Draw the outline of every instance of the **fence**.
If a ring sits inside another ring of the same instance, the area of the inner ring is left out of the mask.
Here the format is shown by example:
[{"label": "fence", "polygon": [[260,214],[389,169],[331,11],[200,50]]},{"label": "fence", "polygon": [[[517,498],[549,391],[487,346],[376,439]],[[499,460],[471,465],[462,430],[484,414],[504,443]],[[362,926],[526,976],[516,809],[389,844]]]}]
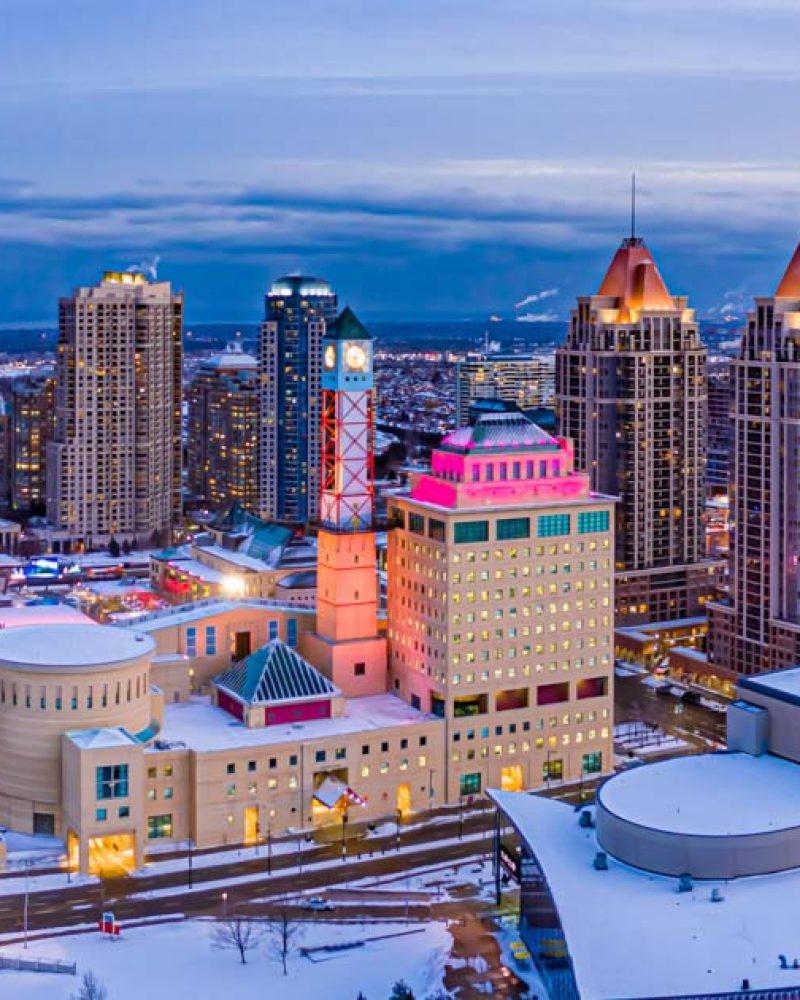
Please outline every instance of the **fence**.
[{"label": "fence", "polygon": [[46,972],[76,975],[76,964],[57,960],[29,959],[4,956],[0,956],[0,970],[6,969],[18,971]]}]

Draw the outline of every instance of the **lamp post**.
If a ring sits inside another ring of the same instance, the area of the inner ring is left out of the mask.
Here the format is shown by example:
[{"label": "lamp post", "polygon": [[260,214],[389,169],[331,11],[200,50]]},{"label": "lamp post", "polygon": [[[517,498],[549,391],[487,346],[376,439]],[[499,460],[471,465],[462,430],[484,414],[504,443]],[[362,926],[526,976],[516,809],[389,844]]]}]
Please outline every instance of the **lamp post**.
[{"label": "lamp post", "polygon": [[546,758],[545,778],[548,790],[549,790],[550,786],[550,765],[552,750],[548,748]]},{"label": "lamp post", "polygon": [[28,928],[29,896],[29,875],[32,862],[29,858],[25,863],[25,876],[24,897],[23,920],[23,947],[27,950],[28,942]]},{"label": "lamp post", "polygon": [[348,818],[347,806],[346,805],[342,812],[342,838],[341,843],[342,861],[345,862],[347,858],[346,834]]},{"label": "lamp post", "polygon": [[400,849],[400,825],[402,817],[402,810],[398,807],[396,811],[396,850],[399,851]]},{"label": "lamp post", "polygon": [[428,790],[429,806],[429,810],[433,808],[434,789],[433,785],[433,781],[434,769],[430,767],[429,772],[429,785]]},{"label": "lamp post", "polygon": [[267,829],[267,872],[270,876],[272,873],[272,851],[271,830],[271,826],[268,822]]},{"label": "lamp post", "polygon": [[194,844],[192,839],[190,837],[188,844],[188,883],[190,890],[193,886],[193,854]]},{"label": "lamp post", "polygon": [[227,905],[228,895],[227,891],[222,891],[223,915],[223,919],[227,918]]},{"label": "lamp post", "polygon": [[463,812],[464,798],[463,793],[460,792],[458,802],[459,809],[458,814],[458,835],[460,841],[463,837]]}]

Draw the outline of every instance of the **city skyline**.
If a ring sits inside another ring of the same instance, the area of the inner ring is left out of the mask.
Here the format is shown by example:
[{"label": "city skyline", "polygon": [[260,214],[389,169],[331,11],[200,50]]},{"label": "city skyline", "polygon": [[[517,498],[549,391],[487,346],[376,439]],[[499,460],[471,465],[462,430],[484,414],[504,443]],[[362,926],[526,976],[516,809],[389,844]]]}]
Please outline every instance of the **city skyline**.
[{"label": "city skyline", "polygon": [[[634,167],[640,176],[640,229],[659,258],[667,283],[684,289],[703,316],[764,286],[796,241],[800,196],[794,168],[797,141],[781,124],[790,119],[797,10],[777,0],[757,11],[707,0],[695,5],[687,32],[688,4],[649,4],[644,12],[625,0],[566,4],[557,11],[535,10],[514,0],[492,5],[437,3],[420,18],[350,0],[333,10],[315,1],[302,14],[281,0],[266,7],[243,0],[230,13],[200,2],[189,19],[176,2],[143,9],[138,21],[89,1],[62,23],[53,4],[17,11],[0,46],[0,126],[8,139],[0,179],[1,323],[45,322],[42,305],[104,271],[161,255],[168,280],[187,291],[192,323],[254,317],[269,279],[297,268],[326,277],[369,321],[380,317],[513,315],[515,303],[555,287],[559,291],[536,313],[566,316],[571,300],[602,268],[607,249],[627,233],[627,180]],[[256,40],[278,32],[282,42],[265,50]]]}]

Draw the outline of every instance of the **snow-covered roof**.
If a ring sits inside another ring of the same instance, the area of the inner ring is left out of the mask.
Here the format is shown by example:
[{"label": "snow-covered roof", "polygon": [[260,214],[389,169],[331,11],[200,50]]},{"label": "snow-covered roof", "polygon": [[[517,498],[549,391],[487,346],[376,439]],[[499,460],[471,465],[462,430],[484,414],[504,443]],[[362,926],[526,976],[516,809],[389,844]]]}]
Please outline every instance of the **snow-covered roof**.
[{"label": "snow-covered roof", "polygon": [[738,679],[738,686],[745,691],[749,690],[795,703],[800,703],[800,667],[793,667],[753,677]]},{"label": "snow-covered roof", "polygon": [[259,728],[249,728],[206,700],[196,699],[186,703],[172,703],[165,705],[163,725],[158,738],[163,743],[179,742],[196,751],[209,752],[247,747],[254,747],[328,738],[354,733],[361,733],[431,721],[434,717],[414,709],[392,693],[347,700],[344,716]]},{"label": "snow-covered roof", "polygon": [[201,621],[218,616],[220,614],[245,609],[263,612],[271,610],[290,612],[293,616],[314,615],[316,610],[265,599],[257,599],[230,601],[210,599],[183,605],[177,605],[151,612],[133,622],[120,622],[118,627],[134,627],[137,631],[150,632],[172,627]]},{"label": "snow-covered roof", "polygon": [[114,748],[122,746],[139,745],[135,738],[122,727],[107,728],[69,731],[65,734],[70,741],[84,749],[101,749]]},{"label": "snow-covered roof", "polygon": [[79,624],[53,624],[30,626],[0,630],[0,661],[5,665],[15,665],[45,669],[71,667],[81,669],[127,661],[151,653],[156,646],[153,640],[132,630],[124,630],[111,626]]},{"label": "snow-covered roof", "polygon": [[0,629],[39,625],[66,624],[79,624],[94,625],[93,620],[71,605],[64,604],[44,605],[19,605],[8,607],[0,607]]},{"label": "snow-covered roof", "polygon": [[[692,892],[677,893],[677,879],[644,872],[608,858],[608,871],[596,871],[591,864],[599,848],[594,829],[580,828],[575,810],[570,805],[531,794],[491,791],[489,795],[497,802],[533,850],[549,886],[563,928],[580,996],[585,1000],[674,997],[739,991],[745,978],[753,989],[799,986],[800,971],[781,969],[777,957],[781,952],[792,959],[796,952],[794,929],[800,921],[800,870],[723,882],[696,882]],[[719,887],[723,901],[711,901],[712,888]],[[743,793],[742,810],[750,808]]]},{"label": "snow-covered roof", "polygon": [[310,698],[331,697],[339,693],[336,687],[293,649],[278,639],[274,639],[242,661],[233,665],[214,678],[214,685],[229,692],[246,704],[270,704],[289,701],[300,701]]},{"label": "snow-covered roof", "polygon": [[753,834],[800,826],[800,765],[771,755],[753,756],[746,753],[723,752],[695,755],[662,761],[621,772],[603,784],[599,793],[604,807],[614,814],[634,823],[666,832],[710,836]]},{"label": "snow-covered roof", "polygon": [[239,568],[251,570],[257,572],[264,572],[269,568],[268,564],[263,560],[249,555],[243,552],[239,552],[216,545],[202,545],[197,551],[200,553],[207,553],[218,559],[223,560]]}]

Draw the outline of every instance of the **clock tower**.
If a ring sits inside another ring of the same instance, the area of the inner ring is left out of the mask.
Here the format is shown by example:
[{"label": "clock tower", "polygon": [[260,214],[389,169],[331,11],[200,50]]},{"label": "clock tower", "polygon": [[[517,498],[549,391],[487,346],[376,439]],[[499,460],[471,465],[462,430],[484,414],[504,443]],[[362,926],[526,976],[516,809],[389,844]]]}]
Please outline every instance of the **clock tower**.
[{"label": "clock tower", "polygon": [[322,435],[321,439],[322,475],[317,564],[317,630],[305,637],[308,656],[348,697],[386,692],[386,639],[377,632],[378,592],[375,541],[373,526],[374,488],[373,439],[374,435],[372,337],[348,306],[328,327],[322,341]]}]

